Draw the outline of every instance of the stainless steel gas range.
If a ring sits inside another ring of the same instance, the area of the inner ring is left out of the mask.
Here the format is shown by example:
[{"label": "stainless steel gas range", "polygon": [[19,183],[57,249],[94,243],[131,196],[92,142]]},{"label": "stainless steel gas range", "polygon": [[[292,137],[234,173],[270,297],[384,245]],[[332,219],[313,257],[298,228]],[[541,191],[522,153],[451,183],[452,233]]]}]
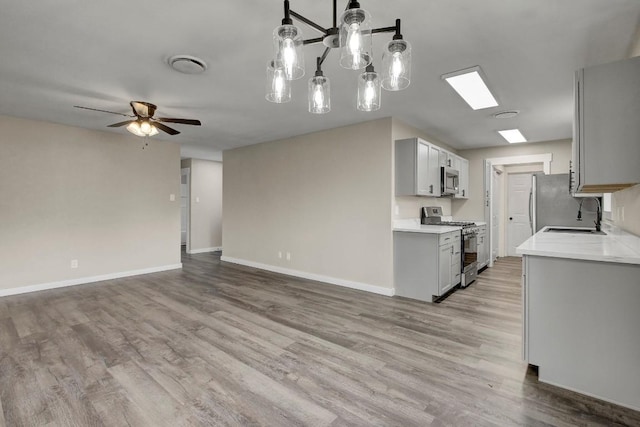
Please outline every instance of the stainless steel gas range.
[{"label": "stainless steel gas range", "polygon": [[461,287],[466,287],[475,280],[478,272],[477,243],[479,228],[474,222],[442,221],[442,207],[438,206],[431,206],[421,208],[421,223],[431,225],[456,226],[461,227],[461,270]]}]

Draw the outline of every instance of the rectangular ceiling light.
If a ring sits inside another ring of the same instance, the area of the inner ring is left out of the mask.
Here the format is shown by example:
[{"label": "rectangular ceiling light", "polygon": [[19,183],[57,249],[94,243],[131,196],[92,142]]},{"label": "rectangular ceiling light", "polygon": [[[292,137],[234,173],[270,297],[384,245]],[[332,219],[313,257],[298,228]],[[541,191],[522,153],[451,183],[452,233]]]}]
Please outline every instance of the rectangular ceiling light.
[{"label": "rectangular ceiling light", "polygon": [[481,70],[479,65],[471,68],[446,74],[442,76],[467,103],[473,110],[477,110],[487,108],[494,107],[499,105],[483,79]]},{"label": "rectangular ceiling light", "polygon": [[506,140],[510,143],[518,143],[527,142],[527,140],[526,139],[518,129],[509,129],[511,130],[506,130],[498,131],[499,134]]}]

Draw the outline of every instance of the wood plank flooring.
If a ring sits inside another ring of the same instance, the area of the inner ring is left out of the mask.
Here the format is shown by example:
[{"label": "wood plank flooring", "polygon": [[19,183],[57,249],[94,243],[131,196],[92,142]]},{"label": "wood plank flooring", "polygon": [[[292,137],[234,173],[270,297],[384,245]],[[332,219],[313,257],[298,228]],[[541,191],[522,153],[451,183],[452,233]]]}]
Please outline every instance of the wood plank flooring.
[{"label": "wood plank flooring", "polygon": [[438,305],[397,298],[389,298],[220,262],[219,254],[184,255],[184,269],[0,299],[0,426],[227,426],[250,425],[281,426],[513,426],[640,425],[640,413],[537,382],[537,377],[521,360],[520,259],[507,257],[480,275],[476,283],[454,293]]}]

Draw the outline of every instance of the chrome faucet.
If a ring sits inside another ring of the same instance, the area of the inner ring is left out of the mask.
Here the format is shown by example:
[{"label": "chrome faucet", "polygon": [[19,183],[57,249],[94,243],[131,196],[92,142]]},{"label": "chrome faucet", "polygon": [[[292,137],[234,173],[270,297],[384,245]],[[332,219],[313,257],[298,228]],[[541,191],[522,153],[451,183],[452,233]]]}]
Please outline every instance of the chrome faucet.
[{"label": "chrome faucet", "polygon": [[577,221],[582,221],[582,205],[585,199],[593,199],[597,202],[596,219],[594,222],[596,231],[599,232],[601,231],[601,206],[600,199],[597,197],[586,197],[581,199],[577,216]]}]

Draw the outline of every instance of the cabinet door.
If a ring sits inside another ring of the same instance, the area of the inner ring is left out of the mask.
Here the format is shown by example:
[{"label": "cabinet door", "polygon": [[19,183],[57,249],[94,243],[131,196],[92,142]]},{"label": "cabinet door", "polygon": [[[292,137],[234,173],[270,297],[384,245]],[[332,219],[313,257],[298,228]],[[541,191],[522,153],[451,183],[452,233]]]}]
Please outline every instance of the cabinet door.
[{"label": "cabinet door", "polygon": [[428,185],[429,195],[435,197],[441,197],[441,180],[440,157],[440,150],[434,146],[430,145],[429,144],[428,166]]},{"label": "cabinet door", "polygon": [[467,199],[469,190],[469,164],[467,159],[459,158],[457,164],[459,168],[459,192],[454,197],[456,198]]},{"label": "cabinet door", "polygon": [[477,246],[477,254],[478,268],[484,267],[486,264],[486,256],[487,258],[485,241],[486,239],[486,235],[484,234],[480,234],[478,235]]},{"label": "cabinet door", "polygon": [[429,152],[430,148],[427,143],[421,140],[417,140],[416,153],[416,195],[431,195],[430,190],[429,161]]},{"label": "cabinet door", "polygon": [[456,170],[460,171],[461,167],[461,161],[462,159],[458,156],[454,154],[449,154],[449,162],[450,167]]},{"label": "cabinet door", "polygon": [[439,163],[441,167],[449,167],[450,160],[449,159],[449,153],[443,150],[440,150],[439,155]]},{"label": "cabinet door", "polygon": [[448,244],[440,246],[439,251],[439,267],[438,271],[439,283],[439,294],[440,296],[447,292],[452,286],[451,266],[452,256],[452,244]]},{"label": "cabinet door", "polygon": [[490,245],[489,236],[490,235],[486,234],[483,239],[484,249],[484,260],[485,266],[488,266],[491,260],[491,256]]},{"label": "cabinet door", "polygon": [[640,104],[638,89],[640,85],[640,56],[629,59],[587,68],[578,73],[577,101],[578,111],[577,135],[578,139],[577,152],[576,176],[578,185],[590,192],[603,192],[602,186],[628,186],[640,182],[640,168],[638,164],[640,157]]},{"label": "cabinet door", "polygon": [[452,286],[455,286],[461,283],[461,261],[462,263],[461,256],[462,254],[460,241],[458,239],[457,243],[452,244],[451,272]]}]

